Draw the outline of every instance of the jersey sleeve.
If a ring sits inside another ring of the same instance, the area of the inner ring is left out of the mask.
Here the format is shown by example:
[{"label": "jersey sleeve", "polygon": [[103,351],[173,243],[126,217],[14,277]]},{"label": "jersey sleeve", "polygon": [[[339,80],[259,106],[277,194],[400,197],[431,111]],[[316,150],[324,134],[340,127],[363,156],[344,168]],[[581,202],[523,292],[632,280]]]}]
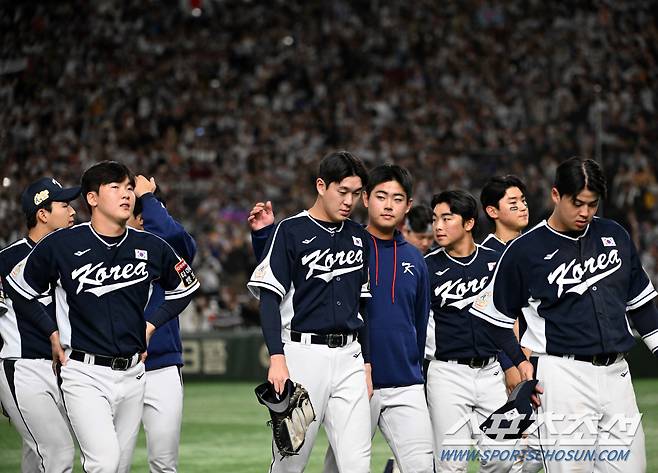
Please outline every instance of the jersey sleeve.
[{"label": "jersey sleeve", "polygon": [[657,294],[653,285],[647,274],[643,268],[637,251],[633,242],[629,238],[629,242],[631,249],[631,269],[628,298],[626,303],[627,307],[627,311],[635,310],[652,300]]},{"label": "jersey sleeve", "polygon": [[279,224],[270,237],[266,246],[265,255],[263,259],[255,269],[247,285],[248,288],[254,297],[259,298],[261,289],[266,289],[273,292],[283,299],[290,287],[292,268],[294,267],[293,252],[287,240],[286,230],[284,221]]},{"label": "jersey sleeve", "polygon": [[434,313],[430,308],[428,319],[426,334],[425,349],[425,360],[434,360],[436,352],[435,329]]},{"label": "jersey sleeve", "polygon": [[53,244],[54,240],[51,238],[45,238],[35,246],[31,252],[22,260],[16,264],[7,277],[7,283],[11,285],[21,296],[28,300],[38,299],[47,294],[52,282],[57,280],[57,273],[55,262]]},{"label": "jersey sleeve", "polygon": [[184,298],[190,295],[198,289],[200,285],[192,269],[185,260],[178,255],[168,244],[163,241],[163,253],[161,275],[158,282],[165,292],[164,296],[165,301]]},{"label": "jersey sleeve", "polygon": [[512,251],[512,246],[505,253],[498,262],[494,275],[491,281],[476,298],[470,309],[470,313],[494,325],[504,328],[512,328],[517,316],[530,298],[527,286],[521,276],[521,259],[517,256],[518,252]]}]

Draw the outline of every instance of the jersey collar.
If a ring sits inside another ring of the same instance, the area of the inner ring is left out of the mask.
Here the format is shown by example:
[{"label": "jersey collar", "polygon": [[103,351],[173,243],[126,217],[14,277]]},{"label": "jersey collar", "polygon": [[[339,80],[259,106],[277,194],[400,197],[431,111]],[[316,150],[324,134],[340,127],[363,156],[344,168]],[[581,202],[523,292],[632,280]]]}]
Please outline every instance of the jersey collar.
[{"label": "jersey collar", "polygon": [[548,224],[547,220],[543,220],[541,224],[544,226],[553,233],[563,238],[565,238],[572,241],[577,241],[582,238],[586,236],[588,232],[591,225],[591,221],[587,226],[585,230],[582,234],[577,237],[571,237],[555,230]]},{"label": "jersey collar", "polygon": [[321,228],[325,231],[331,234],[340,232],[343,229],[345,221],[341,222],[340,226],[336,229],[334,230],[330,230],[332,229],[326,227],[313,218],[307,210],[304,210],[304,214],[316,225]]}]

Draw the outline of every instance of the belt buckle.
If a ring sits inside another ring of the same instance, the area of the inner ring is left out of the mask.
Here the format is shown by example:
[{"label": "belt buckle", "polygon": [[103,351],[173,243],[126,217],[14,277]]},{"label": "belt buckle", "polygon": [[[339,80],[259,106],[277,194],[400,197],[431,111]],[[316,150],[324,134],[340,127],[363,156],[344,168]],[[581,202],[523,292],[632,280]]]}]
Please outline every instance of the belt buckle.
[{"label": "belt buckle", "polygon": [[479,360],[479,363],[478,360],[474,357],[470,359],[468,366],[473,369],[477,369],[482,368],[485,366],[485,360]]},{"label": "belt buckle", "polygon": [[116,357],[112,359],[111,364],[110,366],[112,370],[119,371],[125,371],[129,368],[131,360],[132,359],[120,357]]},{"label": "belt buckle", "polygon": [[327,337],[327,346],[330,348],[336,348],[341,347],[345,345],[344,336],[343,334],[329,334],[325,337]]},{"label": "belt buckle", "polygon": [[[614,361],[611,357],[613,356],[608,354],[609,355],[594,355],[592,359],[592,364],[595,366],[609,366]],[[616,355],[615,358],[616,360]]]}]

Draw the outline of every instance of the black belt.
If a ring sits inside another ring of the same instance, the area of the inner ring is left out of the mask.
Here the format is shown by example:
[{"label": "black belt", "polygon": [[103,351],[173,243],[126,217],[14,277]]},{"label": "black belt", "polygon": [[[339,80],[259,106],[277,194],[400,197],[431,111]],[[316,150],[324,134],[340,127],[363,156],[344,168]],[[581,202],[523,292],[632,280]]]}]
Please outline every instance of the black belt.
[{"label": "black belt", "polygon": [[455,359],[441,358],[437,358],[441,361],[455,363],[464,365],[468,365],[469,367],[474,369],[483,368],[496,359],[495,355],[490,357],[482,357],[460,358]]},{"label": "black belt", "polygon": [[589,355],[573,355],[559,354],[553,355],[576,360],[590,363],[596,366],[607,366],[611,365],[617,361],[621,357],[623,358],[627,353],[601,353],[603,354]]},{"label": "black belt", "polygon": [[[139,356],[135,357],[135,355],[128,357],[113,357],[101,355],[89,354],[82,351],[72,350],[68,358],[78,361],[100,366],[109,367],[113,370],[120,371],[125,371],[136,365],[139,360]],[[87,354],[90,358],[86,359]],[[133,363],[133,359],[137,360]]]},{"label": "black belt", "polygon": [[305,335],[310,335],[310,343],[312,344],[325,345],[331,348],[343,347],[350,343],[356,339],[356,335],[354,333],[322,334],[306,334],[295,331],[291,331],[291,341],[298,342],[302,342],[302,337]]}]

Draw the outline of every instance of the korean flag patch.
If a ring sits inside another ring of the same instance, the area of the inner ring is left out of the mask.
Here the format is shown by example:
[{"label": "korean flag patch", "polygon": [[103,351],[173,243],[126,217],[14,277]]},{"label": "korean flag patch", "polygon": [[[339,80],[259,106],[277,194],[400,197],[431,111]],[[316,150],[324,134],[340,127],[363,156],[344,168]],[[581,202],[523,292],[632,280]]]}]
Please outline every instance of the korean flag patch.
[{"label": "korean flag patch", "polygon": [[612,247],[616,246],[616,244],[614,238],[610,237],[601,237],[602,242],[605,247]]},{"label": "korean flag patch", "polygon": [[353,241],[354,245],[358,247],[362,247],[362,242],[361,238],[353,236]]},{"label": "korean flag patch", "polygon": [[180,260],[175,266],[175,270],[181,279],[183,283],[186,287],[193,285],[196,281],[196,277],[192,269],[184,260]]},{"label": "korean flag patch", "polygon": [[148,254],[146,250],[136,249],[135,250],[135,258],[141,260],[148,260]]}]

